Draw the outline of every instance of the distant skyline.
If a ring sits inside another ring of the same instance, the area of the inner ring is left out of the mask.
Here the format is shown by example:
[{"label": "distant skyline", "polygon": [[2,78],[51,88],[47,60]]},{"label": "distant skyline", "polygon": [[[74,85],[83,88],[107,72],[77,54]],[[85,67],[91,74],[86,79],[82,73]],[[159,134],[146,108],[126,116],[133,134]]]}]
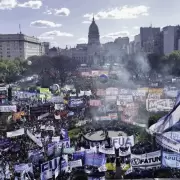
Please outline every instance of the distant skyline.
[{"label": "distant skyline", "polygon": [[0,22],[1,26],[0,31],[1,34],[14,33],[19,33],[19,24],[21,24],[21,29],[24,34],[37,37],[44,41],[49,41],[52,45],[63,48],[67,45],[73,47],[78,43],[87,43],[88,29],[92,19],[93,13],[97,24],[98,25],[101,37],[101,43],[104,43],[108,41],[112,41],[118,37],[128,36],[132,41],[134,36],[139,33],[139,26],[147,27],[151,25],[154,27],[163,27],[167,25],[175,25],[180,24],[179,20],[180,14],[179,8],[180,6],[180,0],[167,1],[159,0],[107,0],[28,0],[0,0]]}]

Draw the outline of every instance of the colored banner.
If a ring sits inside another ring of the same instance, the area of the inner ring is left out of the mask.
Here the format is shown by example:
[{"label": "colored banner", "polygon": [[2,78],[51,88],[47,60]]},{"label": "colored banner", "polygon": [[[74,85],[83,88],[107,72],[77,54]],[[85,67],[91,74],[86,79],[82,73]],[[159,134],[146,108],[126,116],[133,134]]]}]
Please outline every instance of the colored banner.
[{"label": "colored banner", "polygon": [[162,155],[162,165],[166,167],[175,168],[180,169],[180,154],[172,152],[164,152],[163,150]]}]

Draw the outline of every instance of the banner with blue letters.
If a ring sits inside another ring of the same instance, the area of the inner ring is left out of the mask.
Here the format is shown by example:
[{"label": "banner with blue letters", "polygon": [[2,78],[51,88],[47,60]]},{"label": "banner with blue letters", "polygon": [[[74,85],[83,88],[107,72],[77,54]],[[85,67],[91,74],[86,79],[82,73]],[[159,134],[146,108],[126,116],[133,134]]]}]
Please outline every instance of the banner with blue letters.
[{"label": "banner with blue letters", "polygon": [[[55,170],[56,172],[58,168],[59,170],[60,161],[60,157],[56,157],[58,158],[55,158],[42,164],[41,165],[41,180],[46,180],[53,177],[54,174],[55,176]],[[64,154],[63,159],[61,162],[61,166],[62,170],[65,170],[66,171],[68,167],[68,158],[66,154],[65,156]]]},{"label": "banner with blue letters", "polygon": [[164,152],[163,150],[162,155],[162,165],[166,167],[175,168],[180,169],[180,154],[172,152]]},{"label": "banner with blue letters", "polygon": [[112,143],[112,146],[116,148],[125,147],[129,147],[134,146],[134,136],[133,135],[131,136],[125,136],[113,137],[111,138],[112,142],[111,140]]}]

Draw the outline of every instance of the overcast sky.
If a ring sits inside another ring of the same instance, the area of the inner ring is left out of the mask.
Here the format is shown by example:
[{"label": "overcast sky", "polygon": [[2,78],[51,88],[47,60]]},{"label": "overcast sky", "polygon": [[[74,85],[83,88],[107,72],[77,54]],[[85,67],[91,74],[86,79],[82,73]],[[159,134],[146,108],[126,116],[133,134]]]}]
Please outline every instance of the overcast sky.
[{"label": "overcast sky", "polygon": [[157,27],[163,27],[167,25],[177,25],[180,21],[179,19],[180,15],[180,0],[103,0],[29,0],[0,0],[0,33],[4,34],[9,33],[19,33],[19,24],[21,24],[22,32],[30,36],[35,36],[40,38],[44,41],[50,41],[53,45],[57,45],[64,48],[67,45],[74,46],[78,43],[87,42],[88,30],[93,14],[95,15],[96,22],[99,28],[102,43],[107,41],[111,41],[115,38],[121,36],[129,36],[132,41],[135,34],[139,34],[139,26],[150,26],[150,24]]}]

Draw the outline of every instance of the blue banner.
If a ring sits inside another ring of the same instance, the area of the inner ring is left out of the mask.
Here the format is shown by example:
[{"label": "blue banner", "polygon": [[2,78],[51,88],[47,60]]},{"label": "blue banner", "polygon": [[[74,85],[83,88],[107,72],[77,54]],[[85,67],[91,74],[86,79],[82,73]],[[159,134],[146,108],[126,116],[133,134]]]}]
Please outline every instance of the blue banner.
[{"label": "blue banner", "polygon": [[4,146],[2,147],[6,148],[9,147],[11,143],[12,142],[8,139],[0,139],[0,147]]},{"label": "blue banner", "polygon": [[[52,174],[47,176],[50,176],[48,177],[55,175],[55,170],[59,168],[60,161],[60,157],[56,157],[58,158],[55,158],[42,164],[41,165],[41,177],[44,177],[45,176],[47,172],[51,171]],[[67,166],[68,168],[67,157],[67,156],[63,156],[64,159],[62,159],[61,164],[62,171],[63,169],[64,171]]]},{"label": "blue banner", "polygon": [[163,152],[162,155],[162,165],[165,167],[175,168],[180,169],[180,154],[179,154],[172,152]]},{"label": "blue banner", "polygon": [[24,171],[33,173],[33,168],[32,163],[27,164],[23,163],[21,164],[15,165],[14,168],[15,172],[20,173]]},{"label": "blue banner", "polygon": [[88,180],[105,180],[105,177],[88,177]]},{"label": "blue banner", "polygon": [[43,160],[44,158],[44,154],[43,150],[34,149],[36,150],[32,150],[28,151],[28,158],[30,161],[31,162],[35,164],[38,164],[39,162],[39,160]]},{"label": "blue banner", "polygon": [[85,163],[86,165],[97,166],[99,167],[105,164],[106,163],[105,154],[90,153],[85,153]]},{"label": "blue banner", "polygon": [[48,147],[47,151],[47,155],[50,156],[54,154],[55,147],[55,143],[48,144],[48,145],[47,149]]},{"label": "blue banner", "polygon": [[73,153],[73,160],[75,160],[84,159],[85,157],[85,151],[77,151]]},{"label": "blue banner", "polygon": [[80,107],[84,107],[85,105],[85,103],[83,99],[81,98],[77,99],[70,99],[68,104],[70,108]]}]

